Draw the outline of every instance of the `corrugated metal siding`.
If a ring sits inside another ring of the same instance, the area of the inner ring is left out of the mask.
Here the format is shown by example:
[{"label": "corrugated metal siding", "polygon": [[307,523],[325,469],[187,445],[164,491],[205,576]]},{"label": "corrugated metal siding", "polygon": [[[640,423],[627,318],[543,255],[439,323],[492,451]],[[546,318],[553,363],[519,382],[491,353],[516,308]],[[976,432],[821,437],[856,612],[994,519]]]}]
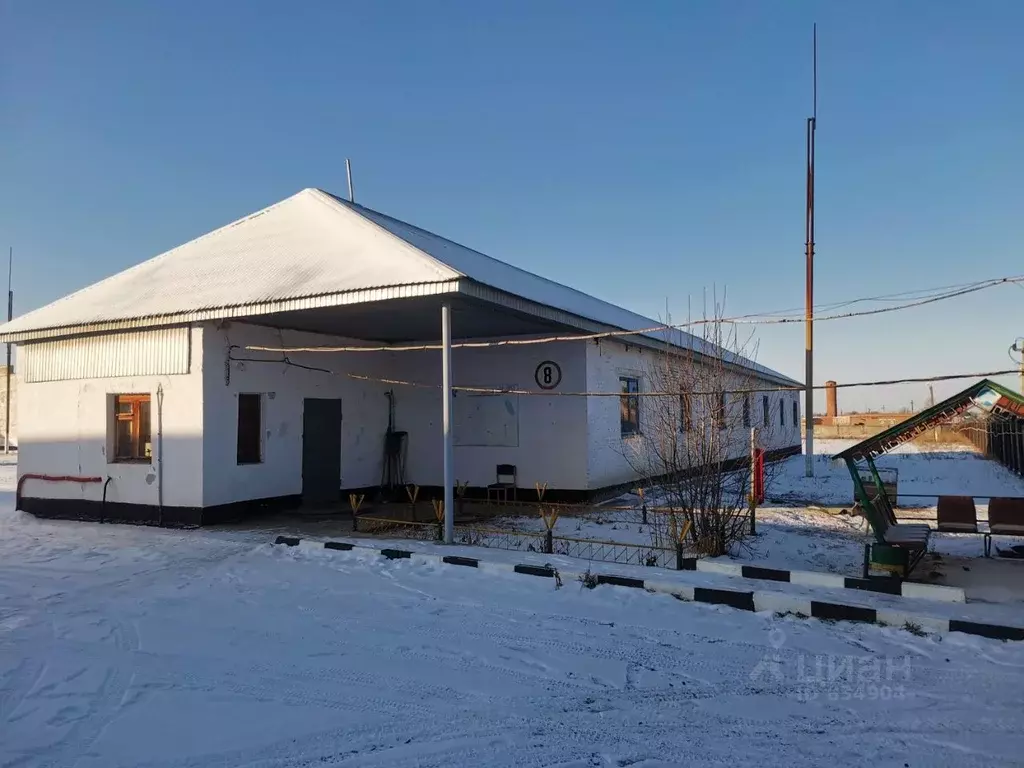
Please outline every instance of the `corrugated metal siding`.
[{"label": "corrugated metal siding", "polygon": [[82,337],[22,345],[19,349],[19,362],[23,367],[23,379],[28,383],[89,378],[103,378],[148,375],[188,374],[190,369],[190,330],[188,326],[164,328],[156,330]]},{"label": "corrugated metal siding", "polygon": [[0,342],[25,344],[39,340],[84,333],[104,333],[125,331],[130,329],[231,318],[241,318],[269,314],[399,299],[429,296],[459,292],[460,280],[413,284],[344,292],[205,310],[190,311],[166,316],[150,316],[119,320],[105,321],[74,326],[63,326],[22,332],[0,333]]}]

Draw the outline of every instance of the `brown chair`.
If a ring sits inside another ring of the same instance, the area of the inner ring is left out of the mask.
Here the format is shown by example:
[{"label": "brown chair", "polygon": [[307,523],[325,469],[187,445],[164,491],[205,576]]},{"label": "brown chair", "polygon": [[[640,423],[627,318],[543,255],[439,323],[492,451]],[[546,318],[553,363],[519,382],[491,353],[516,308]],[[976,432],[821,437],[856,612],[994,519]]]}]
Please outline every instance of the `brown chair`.
[{"label": "brown chair", "polygon": [[973,497],[967,496],[939,496],[937,510],[937,531],[951,533],[978,533],[977,514],[975,503]]},{"label": "brown chair", "polygon": [[991,535],[1024,536],[1024,498],[1018,497],[992,497],[990,501],[988,514],[989,522],[989,533],[986,537],[986,556],[990,555],[991,543]]},{"label": "brown chair", "polygon": [[489,502],[493,492],[495,500],[501,500],[507,503],[510,490],[514,501],[515,501],[517,496],[517,469],[516,465],[506,464],[498,464],[496,468],[496,482],[487,486],[487,498]]}]

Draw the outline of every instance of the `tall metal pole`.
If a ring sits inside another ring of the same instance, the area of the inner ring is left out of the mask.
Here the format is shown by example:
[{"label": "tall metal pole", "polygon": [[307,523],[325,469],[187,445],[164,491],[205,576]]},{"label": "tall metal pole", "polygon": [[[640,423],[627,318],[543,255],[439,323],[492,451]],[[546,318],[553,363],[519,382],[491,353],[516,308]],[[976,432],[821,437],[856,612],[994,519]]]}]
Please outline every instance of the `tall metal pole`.
[{"label": "tall metal pole", "polygon": [[1021,354],[1021,359],[1019,363],[1020,368],[1019,371],[1020,382],[1019,382],[1021,394],[1024,395],[1024,338],[1018,338],[1010,348],[1010,352],[1016,352]]},{"label": "tall metal pole", "polygon": [[451,336],[451,306],[446,301],[442,306],[442,345],[443,435],[444,513],[444,541],[448,544],[453,543],[454,491],[454,473],[452,415]]},{"label": "tall metal pole", "polygon": [[[9,341],[6,345],[6,372],[5,376],[6,382],[5,415],[4,442],[4,454],[10,454],[10,429],[11,407],[11,381],[12,349]],[[9,250],[8,302],[7,322],[13,320],[13,299],[12,280],[13,258],[13,245]]]},{"label": "tall metal pole", "polygon": [[814,476],[813,367],[813,281],[814,259],[814,176],[816,113],[816,24],[814,24],[812,69],[813,73],[813,106],[812,117],[807,119],[806,134],[807,167],[805,224],[806,234],[806,284],[805,355],[805,475],[810,478]]},{"label": "tall metal pole", "polygon": [[353,179],[350,159],[346,157],[346,169],[349,199],[349,201],[354,203],[354,184]]}]

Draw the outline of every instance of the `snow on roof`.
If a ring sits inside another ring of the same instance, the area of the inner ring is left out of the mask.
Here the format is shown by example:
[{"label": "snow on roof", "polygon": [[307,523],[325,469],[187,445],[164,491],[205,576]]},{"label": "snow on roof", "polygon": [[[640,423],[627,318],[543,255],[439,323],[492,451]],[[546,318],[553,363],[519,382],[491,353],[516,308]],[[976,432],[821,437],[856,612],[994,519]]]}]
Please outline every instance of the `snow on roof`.
[{"label": "snow on roof", "polygon": [[[421,251],[450,266],[474,281],[595,322],[621,329],[640,329],[658,326],[660,322],[635,313],[577,290],[506,263],[415,226],[381,213],[335,197],[336,201],[354,210]],[[677,329],[642,334],[647,337],[712,356],[721,356],[726,361],[749,368],[792,385],[797,382],[771,369],[720,348],[704,339]]]},{"label": "snow on roof", "polygon": [[[0,338],[52,330],[54,336],[96,326],[115,327],[118,322],[153,320],[151,324],[263,314],[305,308],[295,300],[347,295],[353,303],[375,297],[386,298],[457,290],[461,278],[612,328],[628,330],[657,326],[658,322],[490,257],[415,226],[316,189],[306,189],[278,203],[24,315],[0,327]],[[670,343],[710,355],[720,354],[715,346],[679,330],[669,333]],[[788,384],[798,383],[754,362],[726,352],[727,359]],[[646,335],[665,342],[665,331]],[[395,291],[416,286],[414,293]]]}]

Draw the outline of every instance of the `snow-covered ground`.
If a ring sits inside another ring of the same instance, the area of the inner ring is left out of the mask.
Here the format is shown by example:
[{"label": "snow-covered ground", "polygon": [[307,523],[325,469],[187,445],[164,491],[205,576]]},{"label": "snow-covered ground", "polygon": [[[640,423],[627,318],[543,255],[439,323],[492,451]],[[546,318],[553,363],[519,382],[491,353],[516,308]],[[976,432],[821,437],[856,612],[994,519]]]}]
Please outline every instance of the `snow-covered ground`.
[{"label": "snow-covered ground", "polygon": [[[757,536],[749,538],[731,554],[734,559],[783,569],[824,571],[854,576],[861,574],[864,543],[870,539],[864,519],[838,513],[838,507],[852,508],[852,483],[846,464],[834,465],[829,458],[855,441],[817,441],[814,478],[806,478],[804,456],[795,456],[769,469],[768,505],[757,510]],[[948,494],[1024,496],[1024,480],[995,462],[984,459],[965,445],[925,446],[907,444],[877,462],[881,466],[898,468],[900,493],[928,495],[924,498],[905,499],[916,508],[899,510],[899,515],[934,517],[935,496]],[[651,525],[641,523],[638,511],[598,509],[583,516],[565,516],[556,521],[555,536],[619,542],[648,546],[666,543],[666,537],[656,537]],[[935,534],[930,549],[939,555],[976,558],[982,554],[982,537],[966,535]],[[538,532],[545,529],[539,517],[519,517],[495,521],[490,526]],[[1024,542],[1024,538],[1012,539],[1001,537],[995,540],[996,548]],[[626,494],[614,503],[640,505],[635,494]],[[979,500],[979,519],[986,519],[986,500]],[[657,503],[656,489],[649,496]]]},{"label": "snow-covered ground", "polygon": [[0,517],[0,765],[159,768],[346,766],[599,766],[856,764],[954,766],[1018,765],[1024,746],[1020,717],[1024,645],[958,635],[920,637],[894,629],[752,614],[614,587],[554,589],[550,580],[327,551],[304,551],[254,543],[252,535],[39,521],[11,511],[8,504]]},{"label": "snow-covered ground", "polygon": [[[879,467],[898,470],[898,493],[903,494],[922,494],[922,498],[908,497],[901,499],[901,503],[925,507],[934,506],[938,495],[1007,496],[1024,495],[1024,480],[994,461],[987,460],[966,445],[920,445],[907,443],[875,461]],[[801,456],[792,457],[770,471],[766,496],[769,503],[788,503],[848,507],[853,504],[853,489],[851,477],[845,463],[833,463],[830,457],[857,443],[853,440],[822,440],[815,442],[814,478],[805,478],[805,458]]]}]

